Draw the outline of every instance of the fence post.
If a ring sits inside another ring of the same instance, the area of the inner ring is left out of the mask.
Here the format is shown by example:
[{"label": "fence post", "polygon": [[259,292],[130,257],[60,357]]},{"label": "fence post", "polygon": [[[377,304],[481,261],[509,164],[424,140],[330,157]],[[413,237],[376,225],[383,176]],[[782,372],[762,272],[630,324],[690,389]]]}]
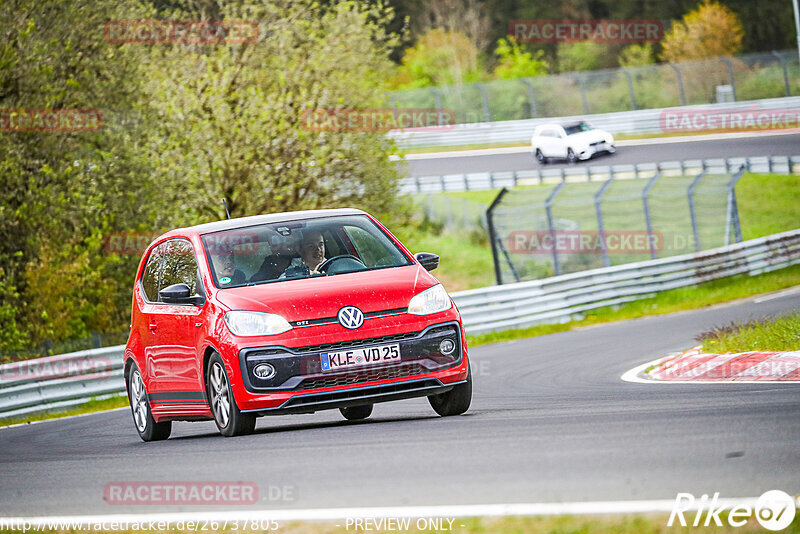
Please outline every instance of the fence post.
[{"label": "fence post", "polygon": [[776,51],[771,51],[772,55],[778,58],[782,68],[784,81],[785,91],[786,97],[791,96],[790,82],[789,81],[787,63],[784,57],[780,53]]},{"label": "fence post", "polygon": [[643,205],[648,235],[648,240],[652,259],[657,259],[657,255],[652,237],[654,233],[651,215],[649,205],[649,194],[652,189],[661,175],[661,171],[659,169],[656,174],[651,178],[643,190],[642,195]]},{"label": "fence post", "polygon": [[613,173],[608,180],[604,183],[595,195],[594,198],[598,229],[601,241],[604,268],[610,266],[610,260],[606,240],[606,235],[604,225],[604,221],[602,213],[602,205],[601,207],[602,198],[614,180]]},{"label": "fence post", "polygon": [[528,94],[530,105],[530,110],[531,118],[536,118],[538,115],[535,96],[535,91],[533,85],[528,78],[521,78],[519,79],[528,89]]},{"label": "fence post", "polygon": [[733,226],[735,242],[742,242],[742,235],[738,212],[738,208],[735,193],[735,186],[744,173],[746,168],[743,164],[739,170],[732,178],[728,185],[728,202],[726,218],[725,245],[730,245],[730,234],[731,226]]},{"label": "fence post", "polygon": [[728,57],[722,56],[719,59],[725,64],[728,72],[734,102],[737,101],[734,75],[732,63]]},{"label": "fence post", "polygon": [[695,245],[695,250],[700,252],[701,248],[699,233],[695,208],[694,195],[695,190],[706,173],[704,170],[694,178],[688,189],[687,193],[690,213],[690,217]]},{"label": "fence post", "polygon": [[491,122],[491,117],[488,100],[488,96],[486,92],[485,88],[482,83],[478,82],[474,82],[473,85],[477,88],[481,95],[482,107],[483,108],[484,122]]},{"label": "fence post", "polygon": [[548,226],[549,231],[553,245],[553,254],[552,252],[554,267],[554,271],[556,276],[560,275],[561,273],[560,265],[558,257],[558,252],[556,244],[556,240],[553,217],[552,216],[552,205],[555,199],[566,183],[562,180],[554,189],[547,198],[545,202],[545,206]]},{"label": "fence post", "polygon": [[503,187],[487,209],[486,214],[487,225],[493,258],[495,277],[498,285],[502,285],[503,282],[500,267],[497,246],[497,239],[493,213],[496,207],[508,191],[507,188]]},{"label": "fence post", "polygon": [[675,71],[679,93],[680,101],[682,106],[686,106],[687,104],[685,92],[683,83],[682,74],[678,66],[672,63],[667,64]]},{"label": "fence post", "polygon": [[443,110],[442,97],[441,93],[437,87],[432,86],[428,89],[433,93],[434,97],[435,107],[440,114]]},{"label": "fence post", "polygon": [[584,77],[579,74],[572,74],[572,77],[578,81],[581,95],[582,106],[583,110],[583,114],[589,114],[589,109],[588,102],[586,97],[586,93]]},{"label": "fence post", "polygon": [[625,76],[627,80],[628,87],[631,106],[631,110],[637,110],[637,106],[634,93],[632,76],[628,70],[622,67],[621,70]]}]

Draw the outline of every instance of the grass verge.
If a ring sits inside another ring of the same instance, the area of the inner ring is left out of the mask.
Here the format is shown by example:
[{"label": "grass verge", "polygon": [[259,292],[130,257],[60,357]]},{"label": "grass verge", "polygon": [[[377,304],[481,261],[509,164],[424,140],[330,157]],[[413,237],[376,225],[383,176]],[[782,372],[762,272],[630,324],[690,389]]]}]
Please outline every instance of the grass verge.
[{"label": "grass verge", "polygon": [[468,346],[472,347],[485,344],[515,340],[554,333],[602,323],[618,321],[701,308],[800,285],[800,264],[755,276],[742,275],[713,281],[698,285],[661,292],[652,297],[639,300],[617,306],[602,308],[589,312],[581,319],[566,323],[538,325],[523,329],[516,329],[473,336],[468,335]]},{"label": "grass verge", "polygon": [[772,317],[740,324],[734,324],[716,328],[699,336],[698,341],[702,341],[704,351],[716,353],[735,353],[753,351],[795,351],[800,350],[800,312],[794,312],[780,317]]},{"label": "grass verge", "polygon": [[0,427],[33,422],[37,421],[61,418],[71,416],[108,410],[128,406],[128,398],[124,395],[116,395],[109,398],[99,399],[95,398],[81,405],[61,410],[55,410],[23,417],[0,420]]}]

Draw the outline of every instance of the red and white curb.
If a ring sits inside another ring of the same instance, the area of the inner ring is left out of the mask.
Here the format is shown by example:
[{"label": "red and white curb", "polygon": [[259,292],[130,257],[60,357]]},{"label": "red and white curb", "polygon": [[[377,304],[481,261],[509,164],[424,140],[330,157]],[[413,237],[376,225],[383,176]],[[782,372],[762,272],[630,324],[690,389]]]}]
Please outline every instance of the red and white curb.
[{"label": "red and white curb", "polygon": [[800,351],[760,351],[720,354],[706,353],[698,346],[686,351],[674,354],[638,366],[621,375],[623,381],[642,383],[772,383],[780,384],[800,382]]}]

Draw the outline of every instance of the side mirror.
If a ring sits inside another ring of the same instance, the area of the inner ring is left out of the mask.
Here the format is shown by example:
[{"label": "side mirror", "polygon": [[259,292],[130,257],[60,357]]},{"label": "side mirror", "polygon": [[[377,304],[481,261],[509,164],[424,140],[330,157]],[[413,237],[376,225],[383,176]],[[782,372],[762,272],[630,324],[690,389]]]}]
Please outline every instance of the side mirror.
[{"label": "side mirror", "polygon": [[192,296],[188,285],[184,283],[178,283],[167,287],[159,291],[159,300],[162,302],[172,304],[191,304],[197,306],[202,306],[206,299],[202,296]]},{"label": "side mirror", "polygon": [[440,259],[438,255],[431,253],[423,252],[415,254],[415,258],[427,271],[431,271],[437,268],[439,264]]}]

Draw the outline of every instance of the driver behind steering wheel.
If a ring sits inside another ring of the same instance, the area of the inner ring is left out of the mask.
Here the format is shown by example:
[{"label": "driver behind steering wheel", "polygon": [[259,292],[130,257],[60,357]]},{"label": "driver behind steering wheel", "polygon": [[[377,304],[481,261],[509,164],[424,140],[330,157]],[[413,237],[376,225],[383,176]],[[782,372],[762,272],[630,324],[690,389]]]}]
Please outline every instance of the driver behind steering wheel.
[{"label": "driver behind steering wheel", "polygon": [[294,278],[320,274],[319,267],[325,260],[325,244],[322,234],[317,230],[308,230],[304,232],[300,242],[299,251],[300,257],[293,259],[291,264],[287,267],[280,278]]}]

